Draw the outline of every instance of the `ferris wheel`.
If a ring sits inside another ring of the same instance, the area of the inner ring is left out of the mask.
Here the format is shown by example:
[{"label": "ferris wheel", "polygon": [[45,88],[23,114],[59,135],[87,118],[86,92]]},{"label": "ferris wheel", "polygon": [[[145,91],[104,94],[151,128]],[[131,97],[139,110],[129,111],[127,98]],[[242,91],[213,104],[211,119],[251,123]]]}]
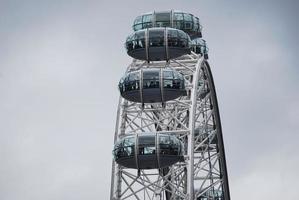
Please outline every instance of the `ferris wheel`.
[{"label": "ferris wheel", "polygon": [[133,27],[134,33],[127,37],[125,45],[128,53],[133,59],[119,83],[120,97],[118,106],[114,140],[110,200],[123,200],[127,199],[148,200],[230,200],[225,154],[219,112],[213,79],[208,60],[208,52],[206,41],[202,39],[202,28],[197,17],[181,11],[172,10],[165,12],[150,12],[137,17],[134,22]]}]

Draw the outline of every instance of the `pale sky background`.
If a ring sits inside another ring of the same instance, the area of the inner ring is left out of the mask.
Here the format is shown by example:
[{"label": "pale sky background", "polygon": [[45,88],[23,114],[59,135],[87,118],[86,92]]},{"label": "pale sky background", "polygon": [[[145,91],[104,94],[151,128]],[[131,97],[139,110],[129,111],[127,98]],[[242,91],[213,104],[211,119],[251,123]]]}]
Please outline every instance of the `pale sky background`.
[{"label": "pale sky background", "polygon": [[132,31],[131,26],[136,16],[148,11],[176,9],[192,13],[200,17],[203,27],[203,35],[210,49],[210,62],[215,81],[221,115],[232,200],[294,200],[298,199],[299,161],[298,151],[299,137],[299,71],[298,66],[299,36],[299,2],[295,0],[253,0],[249,1],[235,0],[162,0],[84,1],[0,0],[0,200],[104,200],[109,198],[113,138],[119,92],[117,88],[118,81],[131,61],[124,48],[124,40]]}]

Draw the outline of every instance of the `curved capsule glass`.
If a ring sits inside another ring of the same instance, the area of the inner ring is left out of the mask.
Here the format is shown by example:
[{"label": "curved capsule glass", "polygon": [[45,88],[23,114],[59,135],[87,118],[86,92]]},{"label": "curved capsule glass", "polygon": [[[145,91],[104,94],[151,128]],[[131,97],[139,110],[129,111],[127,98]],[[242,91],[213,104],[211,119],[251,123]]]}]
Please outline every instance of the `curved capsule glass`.
[{"label": "curved capsule glass", "polygon": [[127,37],[125,45],[127,50],[128,55],[136,59],[143,60],[152,61],[163,60],[167,60],[181,56],[187,54],[191,53],[191,41],[189,36],[184,32],[180,30],[169,28],[148,28],[150,29],[145,29],[137,31],[129,36]]},{"label": "curved capsule glass", "polygon": [[199,18],[191,14],[179,11],[171,10],[172,11],[156,12],[147,13],[137,17],[134,21],[133,28],[134,31],[137,31],[143,29],[155,27],[168,27],[177,29],[181,30],[185,32],[193,39],[202,37],[202,26],[200,25]]},{"label": "curved capsule glass", "polygon": [[167,68],[152,68],[150,69],[143,69],[127,73],[119,82],[119,89],[122,97],[130,101],[144,103],[152,103],[163,102],[175,99],[186,94],[185,85],[185,80],[182,74],[174,70]]},{"label": "curved capsule glass", "polygon": [[208,50],[209,50],[208,48],[205,40],[200,38],[198,38],[193,40],[192,41],[191,46],[192,51],[203,56],[204,56],[205,59],[208,59]]},{"label": "curved capsule glass", "polygon": [[128,168],[141,169],[156,169],[170,166],[178,162],[183,160],[183,145],[181,141],[176,137],[172,135],[166,134],[160,134],[152,133],[150,134],[146,133],[141,134],[137,134],[130,136],[125,137],[120,140],[115,144],[113,152],[114,158],[116,162],[120,165]]}]

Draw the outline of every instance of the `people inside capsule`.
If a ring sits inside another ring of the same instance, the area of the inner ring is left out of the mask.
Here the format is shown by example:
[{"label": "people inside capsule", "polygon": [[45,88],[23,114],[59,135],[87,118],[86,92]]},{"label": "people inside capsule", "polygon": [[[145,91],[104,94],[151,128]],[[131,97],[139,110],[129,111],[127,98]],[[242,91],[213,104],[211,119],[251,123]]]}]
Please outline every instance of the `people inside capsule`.
[{"label": "people inside capsule", "polygon": [[208,48],[205,40],[200,38],[199,38],[192,40],[192,51],[203,56],[204,56],[205,59],[208,59]]},{"label": "people inside capsule", "polygon": [[147,13],[137,17],[134,22],[133,29],[135,31],[137,31],[143,29],[155,27],[168,27],[178,29],[183,31],[189,34],[190,38],[194,39],[195,38],[202,37],[202,33],[201,32],[202,28],[199,22],[199,18],[192,15],[193,14],[185,13],[180,11],[170,10],[172,11],[156,12]]},{"label": "people inside capsule", "polygon": [[115,161],[120,165],[128,168],[141,169],[155,169],[167,167],[172,165],[180,161],[183,161],[183,145],[181,141],[176,137],[172,135],[167,134],[147,133],[134,134],[136,135],[127,136],[121,139],[115,144],[113,152]]},{"label": "people inside capsule", "polygon": [[183,75],[175,70],[168,68],[150,68],[148,69],[143,69],[127,73],[119,82],[119,89],[122,97],[130,101],[142,103],[155,103],[164,102],[175,99],[186,94],[185,85],[185,80]]},{"label": "people inside capsule", "polygon": [[191,53],[191,41],[189,36],[184,32],[180,30],[169,28],[148,28],[150,29],[145,29],[137,31],[127,37],[125,45],[127,50],[128,55],[136,59],[150,61],[167,60],[179,57],[183,55]]}]

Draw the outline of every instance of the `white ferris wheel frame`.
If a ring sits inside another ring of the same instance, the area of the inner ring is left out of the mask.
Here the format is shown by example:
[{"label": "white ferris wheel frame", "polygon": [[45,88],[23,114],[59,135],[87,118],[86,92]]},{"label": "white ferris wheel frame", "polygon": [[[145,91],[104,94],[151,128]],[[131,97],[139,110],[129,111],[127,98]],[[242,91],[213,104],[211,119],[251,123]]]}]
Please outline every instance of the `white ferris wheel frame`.
[{"label": "white ferris wheel frame", "polygon": [[200,199],[207,200],[213,199],[222,200],[230,200],[229,188],[228,181],[221,125],[215,88],[209,64],[202,56],[191,52],[191,54],[167,61],[156,61],[148,62],[134,59],[127,69],[128,72],[150,67],[161,68],[168,67],[177,70],[185,76],[186,84],[187,96],[183,96],[177,99],[163,103],[144,104],[132,102],[120,97],[117,112],[117,116],[115,130],[114,143],[125,136],[143,132],[162,133],[166,133],[175,135],[184,143],[185,149],[184,162],[177,163],[167,169],[140,170],[132,169],[128,169],[119,165],[113,160],[112,165],[111,185],[110,200],[123,200],[127,199],[148,200],[175,200],[179,199],[194,200]]}]

